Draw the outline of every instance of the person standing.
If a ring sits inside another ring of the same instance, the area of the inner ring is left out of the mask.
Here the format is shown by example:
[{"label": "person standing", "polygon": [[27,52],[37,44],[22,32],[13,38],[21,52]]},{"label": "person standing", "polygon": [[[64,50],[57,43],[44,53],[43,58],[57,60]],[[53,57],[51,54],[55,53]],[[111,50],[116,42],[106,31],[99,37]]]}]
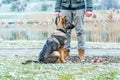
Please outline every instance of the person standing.
[{"label": "person standing", "polygon": [[[55,13],[56,17],[62,16],[66,16],[69,21],[74,23],[75,24],[75,28],[77,36],[78,46],[78,55],[81,60],[84,60],[85,58],[84,53],[85,55],[85,36],[84,25],[84,21],[83,21],[85,13],[87,18],[88,17],[92,16],[93,6],[92,0],[56,0],[55,9]],[[65,55],[69,56],[70,49],[71,35],[71,30],[68,30],[67,33],[67,42],[64,47],[65,48],[64,53],[65,51]]]}]

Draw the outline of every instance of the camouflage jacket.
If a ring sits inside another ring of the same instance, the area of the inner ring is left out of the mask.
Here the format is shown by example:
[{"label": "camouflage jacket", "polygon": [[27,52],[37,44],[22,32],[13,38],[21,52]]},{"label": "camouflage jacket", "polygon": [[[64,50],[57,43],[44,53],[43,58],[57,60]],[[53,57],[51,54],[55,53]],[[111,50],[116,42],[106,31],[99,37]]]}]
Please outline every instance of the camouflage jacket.
[{"label": "camouflage jacket", "polygon": [[92,11],[93,5],[92,0],[56,0],[55,8],[55,12],[60,12],[60,9],[75,10],[78,9],[85,9],[86,7],[86,11]]}]

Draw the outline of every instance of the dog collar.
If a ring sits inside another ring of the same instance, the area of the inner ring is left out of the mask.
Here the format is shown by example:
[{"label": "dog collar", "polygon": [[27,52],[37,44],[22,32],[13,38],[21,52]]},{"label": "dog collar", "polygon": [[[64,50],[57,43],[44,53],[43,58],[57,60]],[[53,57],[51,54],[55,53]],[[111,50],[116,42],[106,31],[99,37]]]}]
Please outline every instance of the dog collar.
[{"label": "dog collar", "polygon": [[57,30],[53,33],[53,35],[57,35],[62,36],[67,38],[65,30],[64,32],[63,32],[59,30],[55,29]]},{"label": "dog collar", "polygon": [[57,29],[57,30],[62,32],[66,34],[66,32],[62,29]]}]

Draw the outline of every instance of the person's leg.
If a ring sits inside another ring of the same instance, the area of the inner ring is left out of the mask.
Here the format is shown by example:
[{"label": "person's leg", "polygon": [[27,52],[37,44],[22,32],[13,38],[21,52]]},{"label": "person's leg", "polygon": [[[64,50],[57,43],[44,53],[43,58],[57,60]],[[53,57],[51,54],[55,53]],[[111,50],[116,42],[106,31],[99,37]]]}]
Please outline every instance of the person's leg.
[{"label": "person's leg", "polygon": [[[67,41],[64,47],[64,49],[65,59],[68,55],[69,56],[70,49],[71,37],[71,30],[68,30],[67,33]],[[73,20],[72,15],[72,14],[71,10],[62,10],[61,12],[61,16],[66,16],[67,17],[67,21],[68,19],[71,23],[72,22],[72,18]]]},{"label": "person's leg", "polygon": [[79,10],[77,10],[73,11],[73,18],[74,16],[73,20],[74,18],[74,23],[76,27],[75,28],[77,36],[78,46],[78,56],[82,59],[84,59],[85,45],[85,36],[84,27],[84,23],[83,19],[84,19],[85,10],[83,9]]}]

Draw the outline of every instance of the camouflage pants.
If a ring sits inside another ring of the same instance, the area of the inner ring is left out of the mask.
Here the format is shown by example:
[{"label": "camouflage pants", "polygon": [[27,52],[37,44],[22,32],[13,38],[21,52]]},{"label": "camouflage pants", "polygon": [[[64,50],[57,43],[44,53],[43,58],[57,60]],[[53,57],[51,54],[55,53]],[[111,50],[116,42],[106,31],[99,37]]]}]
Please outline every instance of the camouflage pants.
[{"label": "camouflage pants", "polygon": [[[78,50],[84,50],[85,48],[85,36],[84,27],[84,23],[83,18],[84,20],[85,9],[82,9],[78,10],[62,10],[61,13],[62,16],[66,16],[71,23],[72,21],[75,25],[75,28],[77,36],[78,46]],[[71,30],[68,30],[67,33],[67,42],[64,47],[67,49],[70,49],[71,35]]]}]

